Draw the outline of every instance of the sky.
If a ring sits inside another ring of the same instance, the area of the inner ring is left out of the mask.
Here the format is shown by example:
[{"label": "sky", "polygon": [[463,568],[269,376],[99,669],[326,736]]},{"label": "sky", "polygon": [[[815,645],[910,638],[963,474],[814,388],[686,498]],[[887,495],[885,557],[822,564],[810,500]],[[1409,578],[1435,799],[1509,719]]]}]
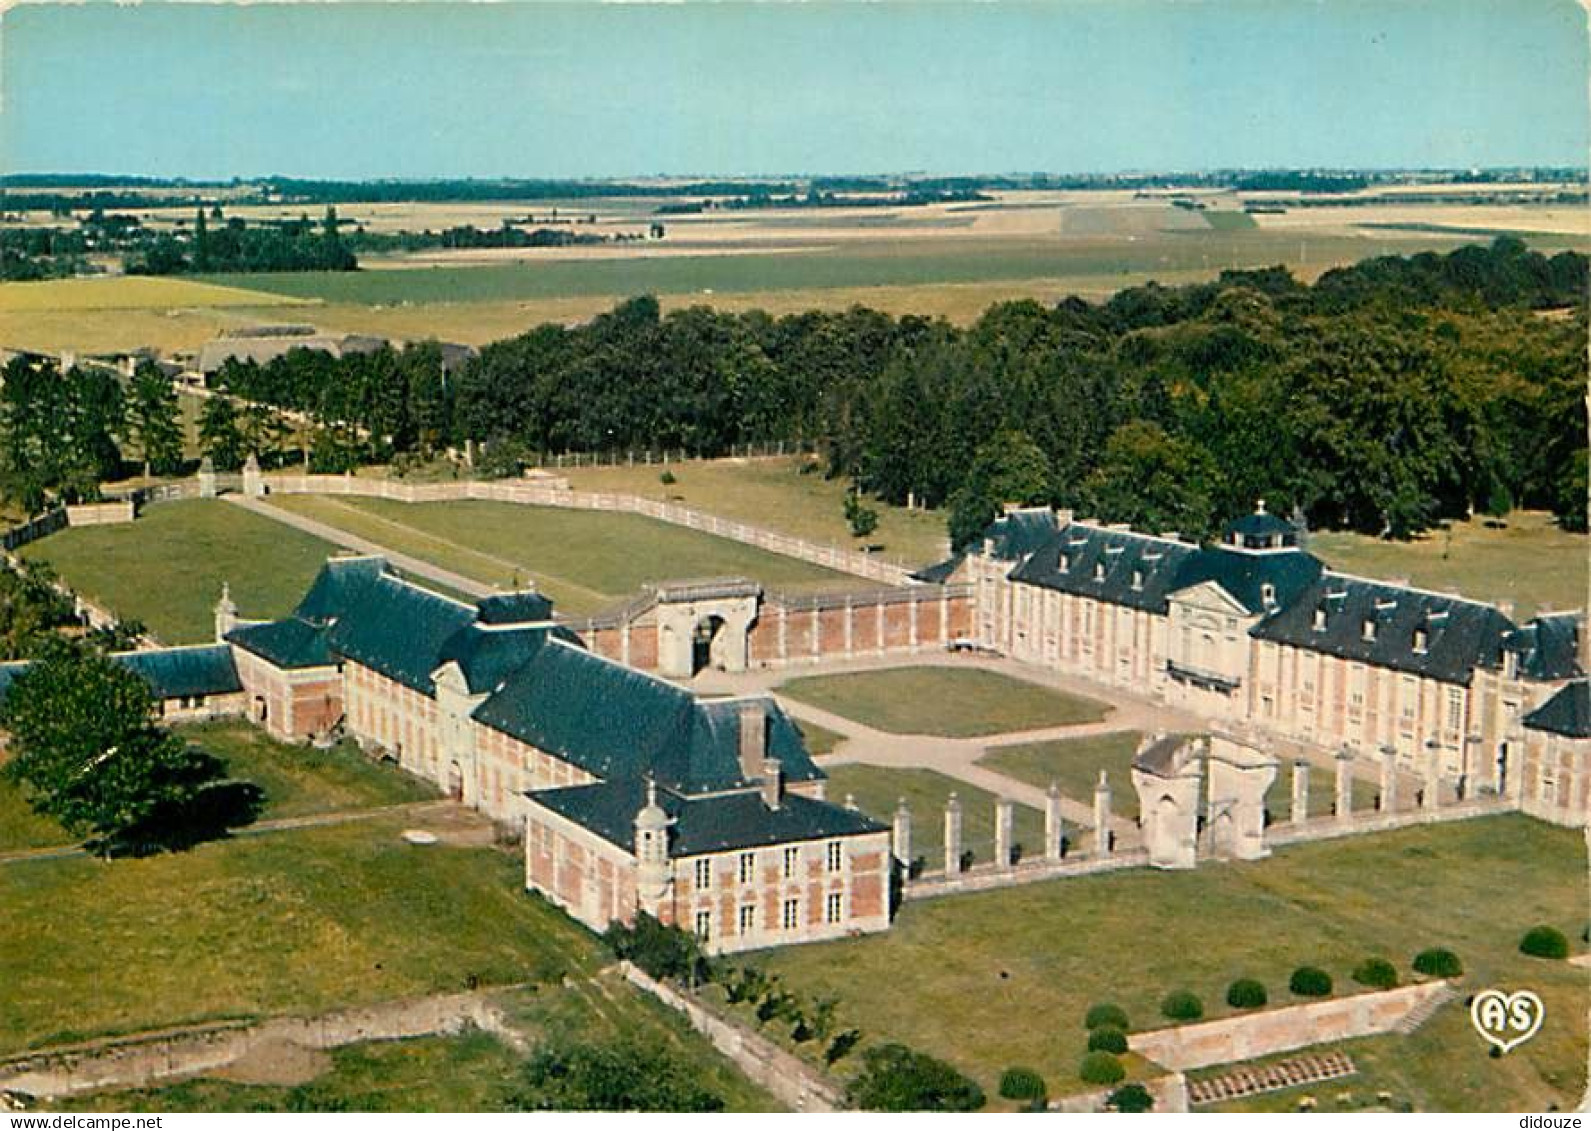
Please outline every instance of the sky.
[{"label": "sky", "polygon": [[1297,167],[1466,167],[1585,164],[1590,143],[1586,14],[1573,0],[1096,0],[756,3],[528,3],[24,3],[0,14],[0,171],[112,173],[188,177],[606,177],[715,174],[1092,172]]}]

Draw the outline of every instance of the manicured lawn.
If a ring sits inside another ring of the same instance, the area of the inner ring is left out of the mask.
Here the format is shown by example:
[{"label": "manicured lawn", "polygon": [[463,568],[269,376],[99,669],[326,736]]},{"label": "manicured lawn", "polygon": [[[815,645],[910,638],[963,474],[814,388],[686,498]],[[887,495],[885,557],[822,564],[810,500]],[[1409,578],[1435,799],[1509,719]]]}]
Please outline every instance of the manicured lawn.
[{"label": "manicured lawn", "polygon": [[796,678],[779,686],[779,693],[874,728],[894,733],[970,737],[1092,722],[1103,719],[1110,708],[1105,704],[981,669],[944,667],[905,667],[845,674]]},{"label": "manicured lawn", "polygon": [[[212,1076],[154,1088],[94,1093],[52,1105],[55,1110],[120,1110],[189,1112],[286,1111],[496,1112],[506,1110],[505,1101],[522,1074],[523,1059],[495,1035],[469,1030],[457,1036],[365,1043],[332,1050],[329,1069],[312,1081],[294,1086],[244,1084]],[[730,1111],[777,1111],[777,1102],[745,1077],[679,1017],[610,973],[532,994],[517,992],[505,995],[503,1005],[515,1026],[532,1037],[598,1040],[619,1037],[667,1047],[698,1068],[701,1084],[723,1097]]]},{"label": "manicured lawn", "polygon": [[[1047,1077],[1052,1093],[1079,1088],[1075,1069],[1084,1049],[1083,1015],[1090,1004],[1110,999],[1125,1007],[1135,1030],[1159,1027],[1158,1003],[1169,990],[1188,989],[1202,997],[1209,1016],[1225,1014],[1224,989],[1236,976],[1256,976],[1268,986],[1273,1004],[1288,1004],[1287,978],[1302,963],[1323,966],[1348,993],[1351,968],[1367,954],[1385,954],[1408,976],[1410,957],[1429,945],[1449,945],[1466,964],[1466,989],[1495,985],[1535,987],[1547,1003],[1547,1024],[1535,1040],[1496,1062],[1465,1024],[1442,1017],[1429,1036],[1446,1060],[1447,1088],[1472,1079],[1474,1104],[1543,1110],[1548,1102],[1578,1104],[1586,1066],[1586,972],[1517,954],[1519,936],[1535,922],[1553,923],[1578,943],[1586,914],[1586,859],[1582,834],[1509,815],[1285,848],[1259,863],[1206,864],[1191,872],[1128,871],[905,904],[889,934],[763,953],[759,962],[803,994],[838,996],[842,1024],[860,1026],[868,1041],[900,1040],[957,1063],[993,1092],[1000,1070],[1012,1064],[1032,1065]],[[1499,1085],[1488,1099],[1485,1081]]]},{"label": "manicured lawn", "polygon": [[746,460],[695,461],[668,465],[675,482],[666,485],[659,480],[664,468],[654,465],[553,469],[579,490],[626,493],[685,504],[726,518],[760,526],[820,544],[852,548],[876,544],[883,559],[915,567],[940,561],[949,556],[946,513],[904,509],[871,499],[866,504],[879,513],[879,529],[865,539],[852,538],[843,508],[849,482],[825,476],[815,456]]},{"label": "manicured lawn", "polygon": [[71,836],[53,820],[36,814],[29,805],[21,786],[0,775],[0,852],[5,852],[72,843]]},{"label": "manicured lawn", "polygon": [[[963,849],[972,851],[974,863],[986,863],[994,858],[995,795],[932,770],[887,768],[856,764],[830,767],[827,795],[832,802],[843,803],[852,794],[860,811],[887,823],[891,822],[899,801],[904,798],[912,815],[912,856],[922,858],[925,871],[941,871],[944,866],[944,808],[953,791],[963,806]],[[1014,806],[1014,838],[1022,853],[1030,858],[1043,853],[1043,813],[1018,803]]]},{"label": "manicured lawn", "polygon": [[1112,788],[1112,810],[1116,815],[1134,818],[1138,815],[1136,794],[1132,785],[1130,769],[1133,756],[1142,737],[1139,733],[1129,731],[1062,740],[993,748],[978,760],[980,764],[1017,780],[1045,789],[1052,781],[1059,785],[1062,794],[1078,802],[1091,805],[1100,771],[1105,770]]},{"label": "manicured lawn", "polygon": [[844,736],[813,723],[797,721],[797,726],[805,740],[808,751],[815,756],[825,755],[832,752],[844,740]]},{"label": "manicured lawn", "polygon": [[408,845],[400,839],[402,821],[378,819],[341,825],[268,834],[206,844],[186,853],[107,863],[84,857],[0,865],[0,1031],[0,1053],[97,1036],[223,1018],[318,1012],[342,1006],[462,988],[469,983],[555,982],[566,974],[584,975],[600,963],[595,939],[545,902],[524,892],[522,863],[493,849]]},{"label": "manicured lawn", "polygon": [[276,506],[317,519],[390,548],[415,555],[482,582],[503,587],[531,582],[554,599],[561,611],[573,614],[592,613],[635,594],[644,583],[704,577],[748,576],[774,589],[848,588],[868,585],[865,581],[746,545],[634,515],[542,508],[483,501],[409,504],[378,499],[283,496],[271,500]]},{"label": "manicured lawn", "polygon": [[1320,532],[1309,535],[1309,549],[1336,570],[1379,578],[1406,578],[1419,587],[1457,590],[1476,600],[1513,601],[1520,621],[1541,609],[1573,609],[1585,606],[1588,537],[1564,532],[1544,512],[1514,512],[1499,529],[1486,526],[1486,520],[1452,523],[1449,530],[1435,530],[1409,542],[1391,542],[1355,534]]},{"label": "manicured lawn", "polygon": [[49,561],[69,586],[123,618],[141,620],[164,643],[201,643],[213,639],[213,608],[226,581],[243,617],[262,619],[284,615],[294,607],[325,560],[338,547],[215,499],[152,504],[132,524],[67,529],[32,544],[21,552],[26,559]]},{"label": "manicured lawn", "polygon": [[435,799],[439,794],[425,783],[390,766],[380,765],[363,756],[351,742],[323,750],[278,742],[258,728],[238,720],[226,720],[180,728],[183,737],[226,762],[229,776],[257,784],[265,793],[264,818],[278,818],[375,807]]}]

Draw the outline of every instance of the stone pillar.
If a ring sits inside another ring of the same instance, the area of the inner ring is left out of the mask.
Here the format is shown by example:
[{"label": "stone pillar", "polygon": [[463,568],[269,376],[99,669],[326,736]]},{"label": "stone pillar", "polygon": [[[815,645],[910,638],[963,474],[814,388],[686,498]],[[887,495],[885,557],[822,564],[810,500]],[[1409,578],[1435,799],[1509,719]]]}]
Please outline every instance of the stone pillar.
[{"label": "stone pillar", "polygon": [[956,794],[952,792],[947,802],[944,819],[945,823],[944,850],[946,875],[953,876],[960,874],[962,858],[962,813],[961,804]]},{"label": "stone pillar", "polygon": [[214,630],[216,643],[220,643],[230,631],[238,625],[237,607],[230,597],[229,585],[224,582],[220,598],[214,609]]},{"label": "stone pillar", "polygon": [[1095,841],[1094,848],[1096,855],[1109,856],[1112,850],[1110,829],[1111,791],[1106,771],[1102,769],[1094,793],[1093,816]]},{"label": "stone pillar", "polygon": [[1336,754],[1335,775],[1335,820],[1339,823],[1345,823],[1351,820],[1353,803],[1352,776],[1353,752],[1345,747]]},{"label": "stone pillar", "polygon": [[202,458],[199,468],[198,475],[199,494],[201,498],[215,498],[218,494],[215,468],[211,457],[207,455]]},{"label": "stone pillar", "polygon": [[265,489],[260,467],[256,456],[252,453],[247,457],[242,470],[242,482],[243,492],[246,497],[255,498],[264,497]]},{"label": "stone pillar", "polygon": [[1012,800],[1002,797],[995,801],[995,859],[997,867],[1002,869],[1009,868],[1013,862],[1014,806]]},{"label": "stone pillar", "polygon": [[1433,810],[1439,807],[1442,781],[1441,750],[1435,746],[1428,748],[1423,769],[1422,796],[1422,809]]},{"label": "stone pillar", "polygon": [[894,854],[903,872],[909,873],[912,861],[912,823],[911,814],[904,797],[899,799],[893,818],[893,831],[892,838]]},{"label": "stone pillar", "polygon": [[1061,795],[1057,784],[1052,781],[1046,793],[1045,814],[1045,859],[1058,862],[1064,856],[1064,822],[1061,806]]},{"label": "stone pillar", "polygon": [[1310,766],[1307,761],[1297,760],[1293,767],[1291,806],[1291,821],[1295,824],[1302,823],[1308,819]]},{"label": "stone pillar", "polygon": [[1381,755],[1380,780],[1380,812],[1385,813],[1396,812],[1397,799],[1397,753],[1391,746],[1382,748]]}]

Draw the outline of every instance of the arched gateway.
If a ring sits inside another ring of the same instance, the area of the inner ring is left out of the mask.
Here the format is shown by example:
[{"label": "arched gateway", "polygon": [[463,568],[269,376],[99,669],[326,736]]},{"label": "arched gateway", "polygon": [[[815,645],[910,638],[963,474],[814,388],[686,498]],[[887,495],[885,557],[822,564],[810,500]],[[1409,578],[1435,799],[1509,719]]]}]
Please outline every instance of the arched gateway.
[{"label": "arched gateway", "polygon": [[656,589],[656,615],[658,627],[658,673],[672,678],[689,678],[708,668],[729,672],[745,672],[749,665],[749,635],[757,616],[762,590],[757,583],[738,578],[662,584]]}]

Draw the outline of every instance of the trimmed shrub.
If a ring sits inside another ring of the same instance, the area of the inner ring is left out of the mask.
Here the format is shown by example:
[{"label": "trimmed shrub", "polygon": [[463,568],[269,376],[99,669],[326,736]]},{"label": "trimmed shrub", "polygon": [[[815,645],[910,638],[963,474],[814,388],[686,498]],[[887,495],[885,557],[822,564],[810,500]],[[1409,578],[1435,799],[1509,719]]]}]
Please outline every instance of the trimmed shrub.
[{"label": "trimmed shrub", "polygon": [[1204,1014],[1202,1002],[1196,995],[1187,991],[1174,991],[1166,996],[1161,1002],[1161,1012],[1167,1018],[1176,1021],[1195,1021],[1201,1019]]},{"label": "trimmed shrub", "polygon": [[1085,1020],[1085,1027],[1091,1030],[1103,1026],[1108,1026],[1125,1031],[1130,1027],[1127,1015],[1121,1007],[1113,1003],[1098,1003],[1089,1008]]},{"label": "trimmed shrub", "polygon": [[1116,1054],[1122,1054],[1128,1051],[1128,1038],[1122,1030],[1111,1026],[1102,1026],[1090,1031],[1087,1044],[1088,1051],[1104,1051]]},{"label": "trimmed shrub", "polygon": [[1320,968],[1311,966],[1301,966],[1294,971],[1290,979],[1289,988],[1292,993],[1299,996],[1318,997],[1330,996],[1333,989],[1333,980],[1330,974]]},{"label": "trimmed shrub", "polygon": [[1262,983],[1250,978],[1242,978],[1235,981],[1229,986],[1226,997],[1227,1005],[1237,1009],[1252,1009],[1262,1007],[1267,1004],[1268,998],[1267,992]]},{"label": "trimmed shrub", "polygon": [[1112,1092],[1107,1098],[1107,1106],[1121,1113],[1143,1113],[1152,1110],[1154,1106],[1154,1099],[1145,1086],[1137,1082],[1126,1084]]},{"label": "trimmed shrub", "polygon": [[671,470],[665,469],[659,476],[660,483],[664,485],[673,485],[677,482],[677,478]]},{"label": "trimmed shrub", "polygon": [[1125,1070],[1115,1055],[1104,1051],[1093,1051],[1085,1054],[1080,1067],[1080,1077],[1085,1082],[1098,1085],[1116,1084],[1125,1077]]},{"label": "trimmed shrub", "polygon": [[1352,979],[1360,984],[1377,989],[1388,989],[1396,987],[1399,981],[1398,973],[1394,964],[1384,958],[1372,956],[1365,959],[1352,971]]},{"label": "trimmed shrub", "polygon": [[1033,1069],[1022,1067],[1011,1067],[1004,1070],[1001,1076],[998,1089],[1000,1097],[1012,1100],[1042,1102],[1047,1098],[1047,1088],[1041,1075]]},{"label": "trimmed shrub", "polygon": [[1539,925],[1530,929],[1523,937],[1519,945],[1521,953],[1535,957],[1560,960],[1568,958],[1569,952],[1568,940],[1562,932],[1549,925]]},{"label": "trimmed shrub", "polygon": [[1463,971],[1462,963],[1455,953],[1445,948],[1436,947],[1424,950],[1415,956],[1412,965],[1416,972],[1430,976],[1444,978],[1458,977]]},{"label": "trimmed shrub", "polygon": [[893,1043],[868,1048],[863,1054],[864,1068],[852,1081],[848,1090],[848,1099],[853,1106],[867,1111],[976,1111],[985,1105],[985,1095],[980,1087],[949,1064],[900,1044]]}]

